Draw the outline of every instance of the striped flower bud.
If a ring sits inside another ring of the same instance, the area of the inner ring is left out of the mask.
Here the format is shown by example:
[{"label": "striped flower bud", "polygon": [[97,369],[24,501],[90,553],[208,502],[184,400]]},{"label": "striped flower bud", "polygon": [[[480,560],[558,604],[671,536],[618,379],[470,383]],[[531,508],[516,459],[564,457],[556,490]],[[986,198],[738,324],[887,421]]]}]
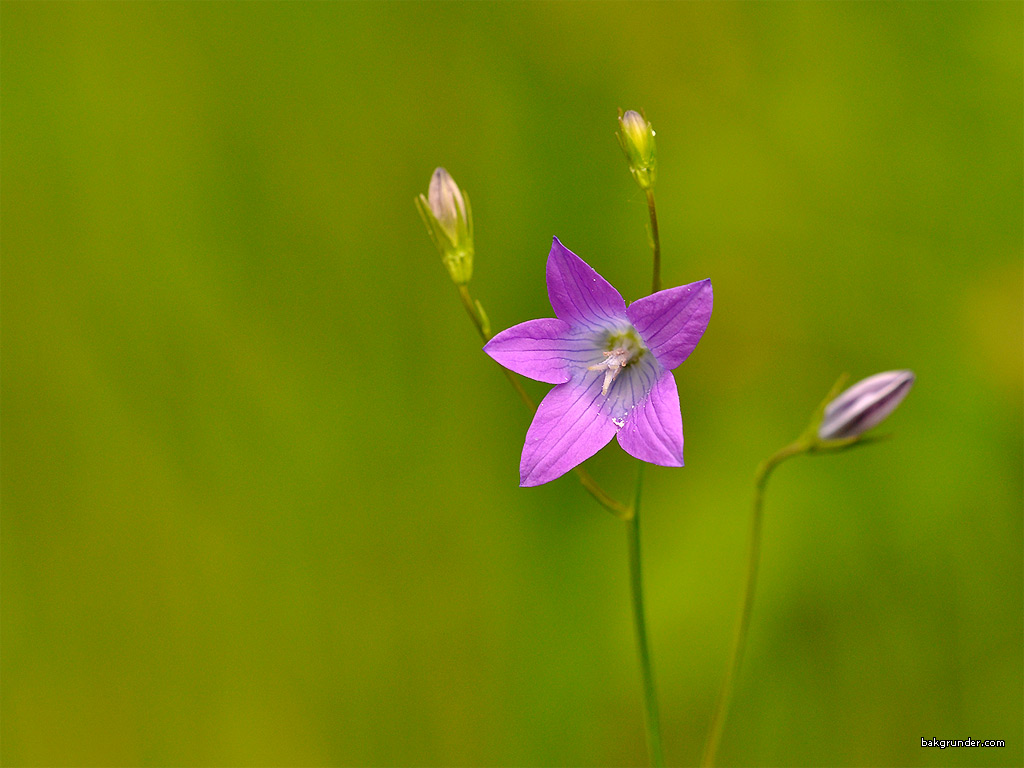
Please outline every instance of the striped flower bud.
[{"label": "striped flower bud", "polygon": [[858,437],[884,420],[899,404],[916,380],[912,371],[903,370],[879,373],[863,380],[842,392],[825,407],[823,420],[818,430],[818,437],[825,441]]}]

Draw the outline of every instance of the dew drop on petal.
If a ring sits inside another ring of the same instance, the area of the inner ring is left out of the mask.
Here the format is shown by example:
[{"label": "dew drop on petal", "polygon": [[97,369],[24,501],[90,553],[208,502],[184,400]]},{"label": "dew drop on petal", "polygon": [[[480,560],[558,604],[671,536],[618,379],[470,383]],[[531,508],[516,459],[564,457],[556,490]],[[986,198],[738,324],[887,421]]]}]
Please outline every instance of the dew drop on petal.
[{"label": "dew drop on petal", "polygon": [[624,419],[622,418],[614,418],[613,417],[612,422],[617,428],[622,428],[624,425]]}]

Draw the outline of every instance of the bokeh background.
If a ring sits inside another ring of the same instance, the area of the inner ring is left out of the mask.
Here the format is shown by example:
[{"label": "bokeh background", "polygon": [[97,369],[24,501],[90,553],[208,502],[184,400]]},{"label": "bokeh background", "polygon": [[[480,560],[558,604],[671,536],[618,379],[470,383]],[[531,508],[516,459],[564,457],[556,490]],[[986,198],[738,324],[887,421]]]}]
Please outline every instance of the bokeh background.
[{"label": "bokeh background", "polygon": [[[864,451],[795,460],[779,469],[768,489],[762,576],[749,647],[720,755],[723,765],[831,766],[1022,765],[1022,122],[1024,10],[1014,3],[308,3],[30,3],[2,2],[2,761],[5,766],[643,765],[646,761],[622,527],[569,477],[537,489],[518,489],[518,458],[529,417],[480,346],[411,202],[442,164],[472,196],[478,241],[474,290],[497,328],[550,314],[542,274],[553,234],[635,300],[649,288],[646,209],[614,138],[616,108],[643,108],[659,133],[659,203],[667,285],[712,277],[716,311],[699,349],[677,372],[687,438],[687,468],[649,470],[643,523],[649,617],[669,761],[696,763],[725,664],[742,582],[755,465],[796,436],[837,376],[911,367],[919,382],[885,427],[895,438]],[[628,493],[635,465],[614,445],[587,464],[616,493]],[[922,749],[920,738],[1006,739],[1005,749]]]}]

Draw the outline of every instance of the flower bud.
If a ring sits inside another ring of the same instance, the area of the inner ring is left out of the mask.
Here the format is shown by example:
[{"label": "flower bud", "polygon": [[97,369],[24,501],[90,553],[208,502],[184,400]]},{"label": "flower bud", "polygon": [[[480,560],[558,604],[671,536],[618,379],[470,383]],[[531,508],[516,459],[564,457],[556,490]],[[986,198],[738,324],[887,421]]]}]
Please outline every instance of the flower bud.
[{"label": "flower bud", "polygon": [[432,176],[426,197],[421,193],[414,201],[453,281],[461,286],[471,279],[474,253],[472,221],[468,195],[463,192],[444,168],[438,167]]},{"label": "flower bud", "polygon": [[880,373],[865,379],[842,392],[825,407],[823,420],[818,429],[818,437],[823,441],[856,438],[882,421],[896,408],[906,395],[914,382],[916,376],[910,371],[903,370]]},{"label": "flower bud", "polygon": [[453,242],[457,239],[457,225],[460,218],[465,219],[465,206],[464,199],[460,190],[448,172],[440,167],[435,170],[430,182],[428,192],[428,202],[431,212]]},{"label": "flower bud", "polygon": [[620,132],[616,134],[627,159],[632,174],[640,187],[645,190],[651,189],[655,183],[657,168],[655,133],[650,123],[638,112],[630,110],[623,114],[620,109],[619,121]]}]

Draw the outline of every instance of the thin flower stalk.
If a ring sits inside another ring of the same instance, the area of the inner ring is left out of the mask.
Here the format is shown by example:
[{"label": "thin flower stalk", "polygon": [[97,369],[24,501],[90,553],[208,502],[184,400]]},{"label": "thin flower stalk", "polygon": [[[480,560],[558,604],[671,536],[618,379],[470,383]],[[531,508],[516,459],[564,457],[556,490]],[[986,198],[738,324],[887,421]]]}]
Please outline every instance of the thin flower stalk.
[{"label": "thin flower stalk", "polygon": [[[652,765],[658,768],[665,765],[661,732],[659,708],[650,649],[647,634],[642,581],[642,563],[640,529],[640,511],[645,462],[639,460],[635,490],[632,519],[627,522],[627,541],[629,556],[631,593],[638,654],[644,693],[644,718],[649,754]],[[651,225],[651,244],[653,253],[652,294],[661,291],[660,265],[660,243],[653,189],[648,187],[646,191]]]},{"label": "thin flower stalk", "polygon": [[638,460],[638,470],[633,507],[633,516],[627,523],[627,541],[629,560],[631,593],[639,663],[640,663],[644,694],[644,719],[649,754],[652,765],[658,768],[665,766],[665,761],[661,733],[659,709],[646,626],[642,578],[642,564],[640,530],[640,512],[644,467],[644,462]]},{"label": "thin flower stalk", "polygon": [[656,293],[661,290],[661,249],[654,193],[652,188],[647,188],[646,193],[650,221],[651,233],[651,242],[653,253],[653,264],[652,293]]},{"label": "thin flower stalk", "polygon": [[759,465],[755,478],[755,490],[747,566],[747,574],[741,606],[734,632],[730,660],[714,710],[701,764],[705,768],[713,765],[722,734],[734,686],[734,681],[745,651],[759,567],[762,532],[764,489],[770,474],[781,462],[791,457],[807,451],[809,446],[805,441],[797,441],[781,450]]},{"label": "thin flower stalk", "polygon": [[[614,437],[625,451],[643,461],[669,466],[683,466],[683,434],[677,387],[671,372],[693,352],[708,325],[713,303],[711,284],[706,280],[654,293],[627,306],[619,292],[585,262],[554,239],[546,267],[549,298],[556,317],[528,321],[499,333],[484,348],[497,362],[521,374],[555,386],[544,399],[526,435],[520,468],[521,486],[532,486],[550,482],[594,454]],[[664,764],[657,700],[643,604],[640,534],[638,515],[643,473],[639,473],[635,501],[627,521],[631,592],[644,699],[644,719],[651,759],[656,767]]]},{"label": "thin flower stalk", "polygon": [[898,406],[914,383],[915,377],[911,371],[902,370],[880,373],[861,381],[839,394],[847,378],[846,374],[841,375],[829,393],[815,411],[808,426],[798,439],[760,464],[756,473],[747,572],[742,601],[734,633],[730,659],[712,717],[701,763],[704,768],[713,767],[724,728],[736,678],[746,647],[758,575],[763,523],[763,499],[768,478],[776,467],[787,459],[803,454],[832,453],[877,442],[878,438],[866,437],[865,432],[885,419]]},{"label": "thin flower stalk", "polygon": [[[479,301],[473,300],[471,296],[467,285],[463,284],[458,286],[459,293],[464,307],[479,334],[485,343],[492,338],[487,318]],[[502,366],[502,371],[524,404],[531,410],[536,410],[536,405],[523,387],[520,381],[507,369]]]}]

